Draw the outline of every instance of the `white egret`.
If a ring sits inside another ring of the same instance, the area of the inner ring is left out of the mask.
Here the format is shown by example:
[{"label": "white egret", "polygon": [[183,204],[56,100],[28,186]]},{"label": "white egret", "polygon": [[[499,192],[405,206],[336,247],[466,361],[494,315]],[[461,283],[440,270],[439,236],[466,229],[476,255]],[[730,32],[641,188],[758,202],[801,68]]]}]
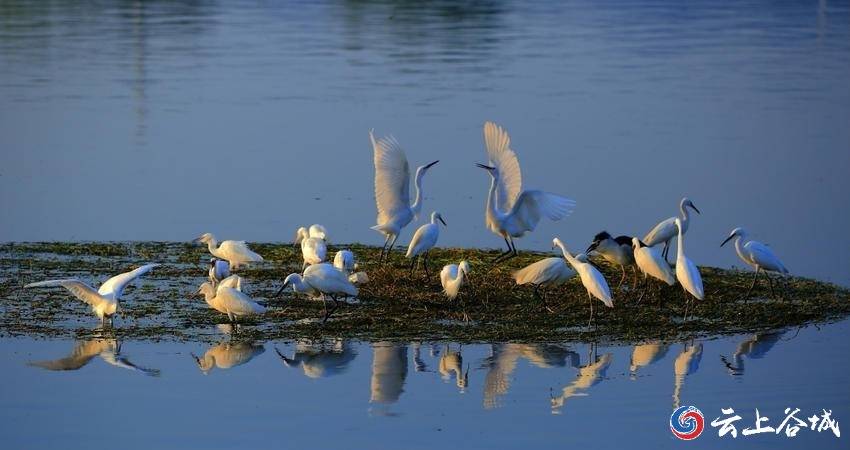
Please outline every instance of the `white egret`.
[{"label": "white egret", "polygon": [[531,284],[534,288],[533,292],[535,297],[542,302],[545,308],[550,312],[554,312],[547,304],[545,293],[540,291],[541,288],[557,286],[565,283],[577,274],[567,263],[563,257],[549,257],[531,264],[524,268],[514,272],[512,275],[517,285]]},{"label": "white egret", "polygon": [[231,323],[234,323],[238,318],[247,316],[265,314],[266,308],[258,303],[242,292],[233,287],[230,280],[235,280],[232,282],[240,284],[239,281],[231,277],[219,284],[217,288],[213,286],[210,282],[204,282],[196,293],[196,295],[203,295],[206,302],[212,309],[227,315]]},{"label": "white egret", "polygon": [[[678,230],[677,255],[677,260],[675,269],[676,277],[686,293],[690,293],[694,297],[700,300],[704,300],[704,292],[703,285],[699,270],[695,264],[685,256],[683,245],[683,232],[681,219],[675,218],[675,225]],[[687,302],[690,303],[690,298],[686,294]],[[687,316],[687,306],[686,304],[685,317]]]},{"label": "white egret", "polygon": [[576,271],[579,275],[584,286],[587,291],[590,305],[590,317],[588,327],[593,320],[593,296],[602,301],[609,309],[614,307],[610,289],[603,275],[591,264],[587,260],[586,255],[582,253],[574,257],[568,252],[565,246],[558,237],[553,239],[553,245],[560,248],[564,257]]},{"label": "white egret", "polygon": [[491,181],[486,206],[486,224],[489,230],[505,239],[508,249],[495,260],[496,262],[518,255],[513,239],[521,237],[535,229],[543,215],[551,220],[559,220],[569,216],[576,203],[567,197],[538,190],[522,190],[522,180],[520,167],[516,154],[510,147],[510,138],[505,130],[491,122],[486,122],[484,126],[485,144],[490,165],[475,164],[479,167],[487,170],[491,177]]},{"label": "white egret", "polygon": [[602,231],[594,236],[593,241],[587,249],[585,253],[589,255],[594,251],[599,254],[606,260],[611,263],[620,266],[622,271],[622,275],[617,287],[620,288],[626,277],[626,266],[630,266],[635,274],[635,286],[637,281],[637,269],[635,263],[634,254],[632,248],[632,237],[624,235],[613,237],[606,231]]},{"label": "white egret", "polygon": [[325,262],[327,255],[327,247],[325,241],[316,237],[308,237],[300,242],[303,262],[302,271],[309,265],[319,264]]},{"label": "white egret", "polygon": [[224,240],[219,244],[215,237],[212,233],[205,233],[196,239],[196,241],[207,244],[209,252],[214,256],[221,259],[227,260],[230,265],[231,270],[236,270],[240,265],[252,262],[260,262],[264,259],[258,254],[249,249],[245,241]]},{"label": "white egret", "polygon": [[[356,296],[358,293],[358,288],[348,280],[348,276],[330,264],[326,263],[320,263],[308,267],[304,272],[303,276],[292,276],[297,274],[291,274],[285,279],[284,284],[277,295],[291,285],[296,292],[303,292],[315,297],[320,295],[325,306],[325,314],[323,320],[324,323],[338,307],[337,297],[341,295],[350,296]],[[333,309],[328,311],[325,296],[329,296],[334,301]]]},{"label": "white egret", "polygon": [[119,307],[119,302],[124,290],[129,283],[158,266],[159,264],[154,263],[144,265],[134,270],[111,277],[96,290],[78,279],[67,279],[51,280],[27,284],[24,288],[61,286],[68,290],[77,298],[90,305],[93,312],[103,324],[107,318],[112,325],[114,315]]},{"label": "white egret", "polygon": [[214,257],[210,259],[210,266],[208,274],[210,282],[214,285],[216,285],[222,280],[230,276],[230,264],[226,260],[220,259]]},{"label": "white egret", "polygon": [[[647,246],[653,247],[664,242],[663,256],[666,259],[668,255],[670,243],[677,233],[677,228],[674,222],[677,217],[670,217],[657,224],[642,240]],[[680,200],[680,210],[683,233],[686,233],[689,227],[690,216],[687,208],[692,208],[698,215],[700,212],[689,198],[685,197]]]},{"label": "white egret", "polygon": [[437,223],[438,219],[444,226],[448,226],[439,212],[434,211],[431,215],[431,219],[430,223],[420,226],[416,231],[408,247],[406,258],[412,259],[410,269],[412,274],[414,268],[414,264],[417,256],[423,261],[426,277],[428,273],[427,258],[428,252],[435,246],[439,236],[439,226]]},{"label": "white egret", "polygon": [[333,265],[338,269],[346,273],[347,275],[352,273],[355,269],[356,264],[355,257],[354,253],[349,250],[341,250],[335,253]]},{"label": "white egret", "polygon": [[782,275],[788,274],[789,271],[774,253],[771,248],[761,242],[750,239],[748,231],[743,228],[739,227],[732,230],[729,236],[721,243],[721,247],[731,240],[735,239],[734,245],[737,254],[742,261],[755,269],[755,273],[753,281],[746,294],[744,299],[748,298],[758,279],[759,272],[764,271],[770,285],[771,294],[775,296],[772,280],[767,273],[769,271],[776,272]]},{"label": "white egret", "polygon": [[242,288],[242,283],[243,279],[238,275],[232,275],[220,281],[218,284],[214,284],[214,288],[218,289],[222,287],[229,287],[235,289],[239,291],[243,291]]},{"label": "white egret", "polygon": [[389,255],[401,230],[420,214],[423,202],[422,180],[428,169],[440,161],[435,161],[417,168],[414,183],[416,191],[414,203],[410,204],[410,169],[405,153],[396,139],[391,136],[376,140],[372,130],[369,134],[373,148],[375,172],[375,196],[378,213],[375,226],[370,227],[386,236],[380,257],[379,262]]},{"label": "white egret", "polygon": [[674,273],[659,249],[655,247],[648,247],[636,237],[632,239],[633,253],[637,266],[644,275],[643,289],[638,302],[642,299],[648,287],[647,282],[647,277],[650,276],[663,282],[672,287],[676,282]]},{"label": "white egret", "polygon": [[[440,279],[443,291],[449,300],[454,300],[458,297],[460,289],[464,283],[465,279],[469,277],[470,271],[470,265],[465,259],[458,264],[450,264],[443,267],[440,273]],[[464,321],[470,320],[465,310],[465,302],[462,303]]]},{"label": "white egret", "polygon": [[326,228],[322,225],[318,224],[314,224],[309,226],[309,228],[305,227],[300,227],[297,229],[294,241],[294,244],[298,245],[305,239],[311,237],[317,238],[327,242],[328,241]]}]

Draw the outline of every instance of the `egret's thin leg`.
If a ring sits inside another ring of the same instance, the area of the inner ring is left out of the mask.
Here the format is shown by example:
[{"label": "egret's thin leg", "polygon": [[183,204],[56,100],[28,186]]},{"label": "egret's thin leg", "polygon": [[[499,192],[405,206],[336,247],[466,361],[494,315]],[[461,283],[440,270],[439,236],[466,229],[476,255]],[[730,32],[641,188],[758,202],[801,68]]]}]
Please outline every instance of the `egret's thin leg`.
[{"label": "egret's thin leg", "polygon": [[772,280],[767,271],[764,271],[764,275],[767,279],[768,280],[771,292],[771,296],[776,299],[776,295],[774,289]]},{"label": "egret's thin leg", "polygon": [[749,299],[750,294],[757,282],[758,276],[761,269],[760,267],[757,267],[754,275],[752,283],[744,297],[745,301]]},{"label": "egret's thin leg", "polygon": [[509,240],[510,245],[512,248],[513,252],[513,256],[518,256],[518,252],[515,245],[515,241],[514,243],[512,236]]},{"label": "egret's thin leg", "polygon": [[588,290],[588,295],[590,307],[590,318],[588,324],[588,329],[593,321],[594,312],[593,305],[593,299],[589,291]]},{"label": "egret's thin leg", "polygon": [[502,261],[507,255],[511,253],[512,249],[507,237],[504,238],[504,239],[507,246],[508,246],[508,250],[502,253],[496,257],[493,261],[493,263],[498,263]]},{"label": "egret's thin leg", "polygon": [[636,289],[638,284],[638,270],[636,264],[632,266],[634,276],[634,280],[632,290]]},{"label": "egret's thin leg", "polygon": [[398,234],[394,234],[386,253],[386,257],[385,255],[386,261],[384,262],[389,262],[390,257],[396,241],[398,237]]},{"label": "egret's thin leg", "polygon": [[640,304],[646,293],[647,289],[647,285],[648,281],[647,282],[647,278],[645,275],[642,285],[641,293],[637,301],[637,304]]},{"label": "egret's thin leg", "polygon": [[426,276],[426,278],[430,277],[429,271],[428,268],[428,251],[426,251],[423,255],[423,263]]},{"label": "egret's thin leg", "polygon": [[384,255],[387,250],[387,246],[392,236],[393,235],[387,234],[386,238],[381,251],[379,259],[379,264],[383,262]]}]

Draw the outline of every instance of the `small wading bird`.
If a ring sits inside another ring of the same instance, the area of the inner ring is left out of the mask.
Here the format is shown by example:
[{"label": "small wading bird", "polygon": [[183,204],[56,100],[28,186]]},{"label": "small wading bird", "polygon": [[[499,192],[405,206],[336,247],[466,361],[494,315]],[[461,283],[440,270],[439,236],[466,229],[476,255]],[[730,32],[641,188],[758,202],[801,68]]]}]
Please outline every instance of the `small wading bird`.
[{"label": "small wading bird", "polygon": [[[665,283],[670,286],[674,285],[676,281],[673,271],[657,247],[648,247],[636,237],[632,239],[633,253],[637,266],[644,275],[643,289],[638,300],[639,303],[644,296],[648,287],[647,275]],[[659,306],[661,299],[659,295]]]},{"label": "small wading bird", "polygon": [[564,284],[578,273],[567,265],[567,261],[562,257],[549,257],[531,264],[528,266],[513,273],[513,277],[517,285],[531,284],[534,288],[533,292],[535,297],[540,300],[546,309],[550,312],[554,312],[548,305],[546,301],[545,291],[541,293],[540,288],[552,287]]},{"label": "small wading bird", "polygon": [[319,224],[312,224],[309,228],[305,227],[301,227],[297,229],[296,234],[294,241],[295,245],[300,244],[303,239],[310,237],[318,238],[323,240],[327,242],[327,232],[325,227]]},{"label": "small wading bird", "polygon": [[226,278],[230,276],[230,266],[228,262],[214,257],[210,259],[210,266],[208,274],[210,282],[215,286],[221,281]]},{"label": "small wading bird", "polygon": [[678,230],[677,257],[675,271],[677,279],[685,291],[686,300],[685,319],[687,316],[688,306],[691,298],[686,295],[689,293],[695,298],[699,300],[704,300],[704,292],[703,285],[700,273],[696,265],[689,259],[685,255],[683,247],[683,236],[682,223],[680,219],[676,218],[674,222]]},{"label": "small wading bird", "polygon": [[343,272],[348,278],[351,283],[356,284],[363,284],[368,282],[369,280],[367,273],[362,271],[358,272],[354,272],[357,268],[356,260],[354,253],[349,250],[340,250],[335,255],[333,264],[335,268]]},{"label": "small wading bird", "polygon": [[90,305],[93,312],[103,323],[108,319],[111,326],[114,317],[119,307],[119,301],[126,286],[131,282],[159,265],[160,264],[147,264],[135,269],[113,277],[104,282],[97,291],[88,285],[77,279],[69,279],[51,280],[27,284],[24,288],[61,286],[68,290],[77,298]]},{"label": "small wading bird", "polygon": [[303,262],[302,267],[302,273],[307,266],[322,263],[326,260],[327,254],[327,247],[325,241],[316,237],[309,237],[300,241]]},{"label": "small wading bird", "polygon": [[[664,247],[662,255],[667,259],[669,251],[670,242],[676,237],[677,229],[674,222],[677,217],[671,217],[659,223],[646,235],[642,241],[649,247],[653,247],[664,242]],[[689,227],[690,216],[687,208],[692,208],[698,215],[700,213],[691,200],[684,196],[680,202],[680,207],[682,230],[683,234],[686,233]]]},{"label": "small wading bird", "polygon": [[734,244],[736,253],[742,261],[755,269],[755,273],[753,281],[744,298],[747,299],[758,280],[759,272],[763,271],[770,284],[771,294],[775,296],[772,280],[767,272],[770,271],[784,275],[790,272],[768,246],[754,240],[748,239],[749,233],[743,228],[739,227],[732,230],[729,236],[721,243],[721,247],[731,240],[735,238]]},{"label": "small wading bird", "polygon": [[591,264],[587,260],[586,254],[580,254],[574,257],[568,252],[565,246],[558,237],[553,239],[553,245],[560,248],[564,257],[576,271],[579,275],[583,285],[587,291],[590,305],[590,317],[588,327],[593,321],[594,314],[593,305],[593,296],[602,301],[609,309],[614,307],[610,289],[603,275]]},{"label": "small wading bird", "polygon": [[237,288],[241,288],[241,278],[234,275],[220,282],[216,288],[209,282],[204,282],[197,291],[195,295],[202,295],[209,306],[216,311],[226,314],[231,323],[235,323],[238,318],[247,316],[264,314],[267,310],[264,306],[258,303],[242,292]]},{"label": "small wading bird", "polygon": [[[443,267],[440,273],[440,278],[444,293],[449,300],[454,300],[458,297],[460,289],[464,283],[465,277],[468,277],[470,273],[470,265],[465,259],[458,264],[450,264]],[[469,318],[465,310],[465,303],[464,301],[463,310],[464,320],[468,322]]]},{"label": "small wading bird", "polygon": [[230,266],[231,270],[237,270],[239,266],[247,263],[264,261],[262,257],[248,248],[245,241],[224,240],[219,244],[215,237],[212,233],[206,233],[195,239],[195,241],[207,244],[209,252],[214,256],[221,259],[227,260]]},{"label": "small wading bird", "polygon": [[539,190],[522,190],[522,179],[520,167],[516,154],[510,147],[510,138],[505,130],[490,121],[484,124],[485,144],[490,165],[476,164],[478,168],[486,169],[491,177],[491,183],[487,199],[485,219],[489,230],[505,239],[508,250],[494,260],[498,262],[516,256],[517,252],[513,239],[521,237],[535,229],[543,215],[551,220],[560,220],[568,216],[575,206],[575,202],[569,198]]},{"label": "small wading bird", "polygon": [[428,269],[427,263],[428,259],[428,252],[435,246],[439,236],[439,230],[438,219],[444,226],[448,226],[439,212],[434,211],[431,215],[431,219],[430,223],[420,226],[416,231],[408,247],[406,258],[411,259],[410,271],[413,272],[414,268],[414,264],[417,260],[417,256],[422,262],[427,277]]},{"label": "small wading bird", "polygon": [[410,170],[406,156],[397,140],[391,136],[376,140],[372,131],[370,131],[370,139],[373,147],[375,172],[375,196],[378,213],[375,226],[370,227],[386,236],[379,260],[379,264],[386,255],[387,260],[401,230],[420,214],[423,202],[422,180],[428,169],[440,161],[435,161],[417,168],[414,182],[416,191],[414,203],[410,204]]},{"label": "small wading bird", "polygon": [[[356,286],[350,282],[347,275],[329,263],[322,263],[309,266],[304,272],[303,276],[296,274],[291,274],[286,277],[283,285],[275,296],[279,296],[288,286],[292,286],[295,292],[304,293],[314,298],[321,297],[325,313],[322,322],[326,322],[338,307],[337,297],[341,295],[354,297],[359,293]],[[326,297],[330,297],[333,302],[333,308],[328,311]]]},{"label": "small wading bird", "polygon": [[589,255],[594,251],[599,254],[606,260],[613,264],[620,266],[622,271],[622,276],[616,288],[620,288],[626,277],[626,266],[631,266],[635,276],[635,287],[637,283],[637,270],[635,263],[634,254],[632,248],[632,237],[623,235],[614,238],[606,231],[602,231],[596,235],[585,253]]}]

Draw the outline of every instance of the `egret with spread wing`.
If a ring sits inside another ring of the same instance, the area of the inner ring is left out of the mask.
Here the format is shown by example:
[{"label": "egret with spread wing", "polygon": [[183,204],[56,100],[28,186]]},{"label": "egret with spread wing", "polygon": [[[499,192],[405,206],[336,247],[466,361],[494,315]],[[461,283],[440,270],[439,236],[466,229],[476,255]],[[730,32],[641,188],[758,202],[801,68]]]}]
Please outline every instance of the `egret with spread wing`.
[{"label": "egret with spread wing", "polygon": [[391,136],[376,140],[372,131],[370,131],[370,139],[373,147],[375,172],[375,196],[378,212],[376,225],[371,228],[385,235],[385,240],[380,257],[379,262],[389,255],[401,230],[417,217],[421,211],[423,202],[422,180],[428,169],[440,161],[435,161],[417,168],[414,182],[416,191],[414,203],[410,204],[410,169],[405,153],[396,139]]},{"label": "egret with spread wing", "polygon": [[129,283],[158,266],[160,264],[147,264],[133,270],[113,277],[102,284],[98,290],[77,279],[69,279],[51,280],[27,284],[24,288],[62,286],[69,291],[76,297],[89,305],[96,316],[101,319],[102,324],[107,318],[112,325],[114,315],[118,310],[120,298],[124,290]]},{"label": "egret with spread wing", "polygon": [[553,220],[559,220],[569,216],[576,203],[567,197],[538,190],[522,190],[522,183],[520,167],[516,154],[510,147],[510,138],[505,130],[490,121],[484,124],[485,143],[490,165],[477,164],[477,166],[487,170],[491,177],[491,183],[486,204],[486,226],[494,233],[504,238],[509,249],[496,259],[496,262],[518,255],[513,239],[521,237],[534,230],[543,216]]}]

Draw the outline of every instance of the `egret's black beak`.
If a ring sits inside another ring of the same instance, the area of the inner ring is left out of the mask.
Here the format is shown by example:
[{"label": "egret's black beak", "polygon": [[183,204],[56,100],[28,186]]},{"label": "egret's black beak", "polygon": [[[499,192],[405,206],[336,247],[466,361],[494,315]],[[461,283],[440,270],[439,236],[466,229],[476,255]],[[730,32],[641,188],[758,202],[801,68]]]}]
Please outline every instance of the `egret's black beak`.
[{"label": "egret's black beak", "polygon": [[493,170],[494,168],[495,167],[484,165],[485,164],[476,163],[476,166],[483,169],[489,170]]},{"label": "egret's black beak", "polygon": [[734,237],[735,237],[735,235],[731,235],[725,239],[720,245],[720,247],[722,247],[729,241]]},{"label": "egret's black beak", "polygon": [[276,293],[274,297],[279,297],[288,286],[290,284],[287,282],[286,281],[277,293]]},{"label": "egret's black beak", "polygon": [[701,215],[701,213],[697,207],[692,203],[691,202],[691,207],[696,213]]},{"label": "egret's black beak", "polygon": [[588,255],[598,247],[599,243],[598,241],[593,241],[595,242],[592,242],[585,252]]},{"label": "egret's black beak", "polygon": [[441,215],[440,217],[437,218],[439,219],[441,223],[442,222],[444,226],[448,226],[447,225],[443,218],[442,217]]},{"label": "egret's black beak", "polygon": [[427,169],[439,163],[439,160],[436,160],[426,165],[424,168]]}]

